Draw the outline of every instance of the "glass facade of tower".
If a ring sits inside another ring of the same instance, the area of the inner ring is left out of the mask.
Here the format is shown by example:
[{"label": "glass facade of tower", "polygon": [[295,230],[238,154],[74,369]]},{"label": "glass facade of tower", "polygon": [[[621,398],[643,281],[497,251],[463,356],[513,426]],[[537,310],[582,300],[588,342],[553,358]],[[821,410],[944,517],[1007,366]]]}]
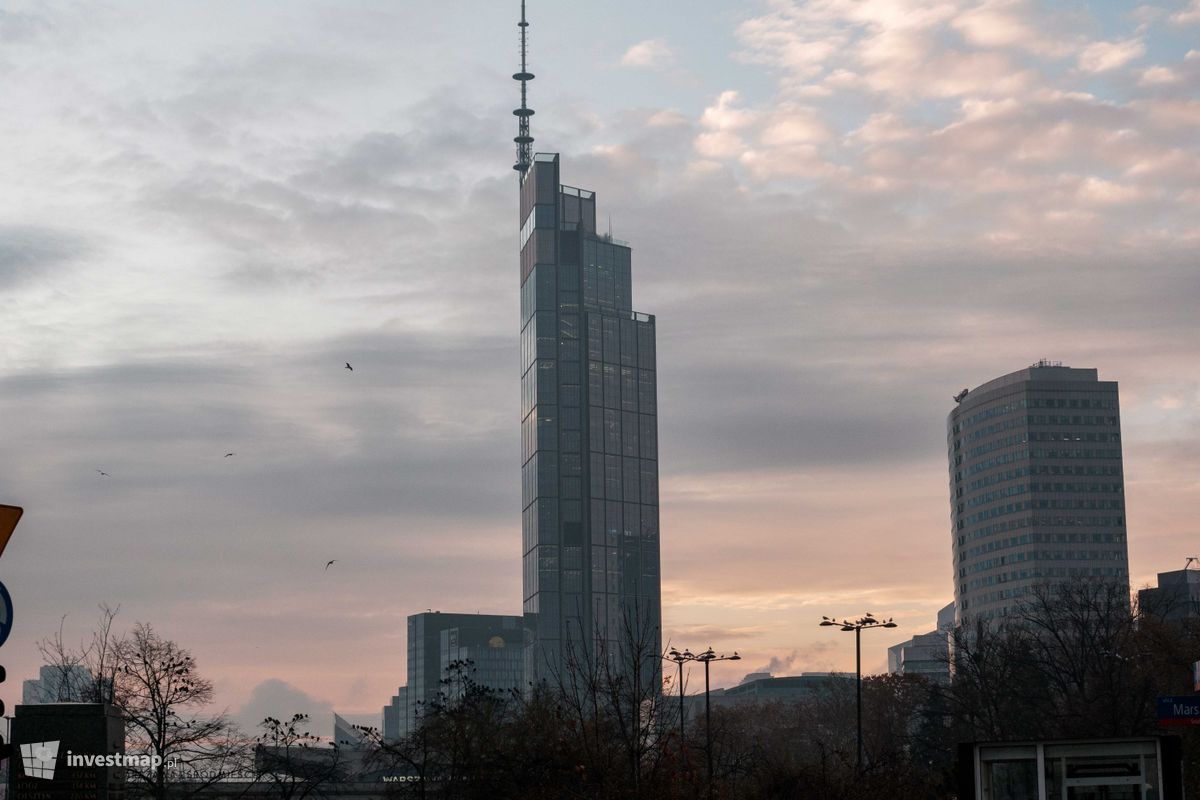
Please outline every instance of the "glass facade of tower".
[{"label": "glass facade of tower", "polygon": [[[560,184],[558,155],[538,153],[522,177],[520,199],[523,596],[526,633],[526,674],[529,679],[554,681],[569,662],[596,658],[601,653],[616,658],[625,642],[636,636],[659,654],[661,639],[655,317],[632,311],[631,248],[596,232],[595,193]],[[657,674],[656,662],[647,678]]]},{"label": "glass facade of tower", "polygon": [[1084,577],[1121,582],[1128,590],[1128,563],[1118,390],[1116,382],[1098,380],[1096,369],[1077,369],[1041,363],[991,381],[963,395],[947,422],[956,615],[960,623],[965,616],[991,617],[1008,613],[1033,586]]}]

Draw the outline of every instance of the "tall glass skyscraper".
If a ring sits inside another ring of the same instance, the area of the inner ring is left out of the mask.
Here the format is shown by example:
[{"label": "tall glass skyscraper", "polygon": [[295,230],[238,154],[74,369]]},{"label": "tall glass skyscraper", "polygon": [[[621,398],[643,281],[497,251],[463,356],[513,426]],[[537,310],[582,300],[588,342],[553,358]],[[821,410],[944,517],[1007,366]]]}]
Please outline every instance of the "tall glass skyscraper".
[{"label": "tall glass skyscraper", "polygon": [[1099,380],[1096,369],[1076,369],[1040,361],[1030,367],[992,380],[958,396],[947,422],[956,618],[1007,614],[1035,585],[1085,578],[1120,582],[1128,592],[1128,563],[1120,423],[1117,382]]},{"label": "tall glass skyscraper", "polygon": [[597,232],[595,193],[561,184],[559,155],[540,153],[517,162],[520,178],[520,267],[523,544],[523,576],[527,679],[555,681],[574,665],[619,659],[635,640],[655,657],[644,666],[647,681],[657,674],[661,640],[655,318],[632,310],[631,249],[624,243]]}]

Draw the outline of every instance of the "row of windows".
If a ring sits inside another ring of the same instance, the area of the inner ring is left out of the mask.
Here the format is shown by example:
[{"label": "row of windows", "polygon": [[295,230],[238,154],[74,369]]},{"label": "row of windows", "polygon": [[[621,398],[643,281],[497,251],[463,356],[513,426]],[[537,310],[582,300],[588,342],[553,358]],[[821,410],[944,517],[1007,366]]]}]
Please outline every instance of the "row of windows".
[{"label": "row of windows", "polygon": [[[657,461],[591,453],[590,494],[592,498],[636,502],[642,501],[657,504],[658,490]],[[572,497],[565,492],[567,487],[564,478],[564,497]]]},{"label": "row of windows", "polygon": [[967,451],[967,457],[972,458],[999,449],[1016,445],[1027,443],[1026,433],[1022,433],[998,439],[975,447]]},{"label": "row of windows", "polygon": [[[656,418],[652,415],[604,409],[592,409],[587,416],[591,452],[638,457],[657,459],[657,431]],[[564,453],[582,453],[583,442],[579,425],[581,409],[549,405],[538,407],[522,421],[522,459],[527,462],[537,451],[558,451]]]},{"label": "row of windows", "polygon": [[1119,424],[1118,417],[1111,415],[1100,416],[1096,415],[1039,415],[1027,415],[1027,421],[1031,424],[1081,425],[1112,426]]},{"label": "row of windows", "polygon": [[953,426],[952,435],[971,427],[979,422],[1026,408],[1026,400],[1023,398],[1018,400],[1012,401],[983,410],[961,420]]},{"label": "row of windows", "polygon": [[1037,561],[1088,560],[1096,561],[1111,560],[1126,560],[1126,554],[1124,550],[1029,550],[972,563],[959,569],[959,577],[963,578],[969,575],[993,569],[1010,564]]},{"label": "row of windows", "polygon": [[562,570],[589,570],[593,572],[612,573],[629,572],[631,567],[638,567],[632,571],[650,575],[657,574],[659,559],[657,543],[649,543],[633,540],[631,545],[616,547],[597,545],[587,548],[575,545],[540,544],[535,552],[530,554],[536,560],[538,572],[557,571],[561,565]]},{"label": "row of windows", "polygon": [[970,498],[965,504],[967,508],[971,508],[990,503],[1002,498],[1025,494],[1031,490],[1026,484],[1021,484],[990,492]]},{"label": "row of windows", "polygon": [[[1011,453],[1007,453],[996,456],[981,462],[974,463],[967,469],[966,474],[971,476],[1001,465],[1027,460],[1030,454],[1028,448],[1023,448]],[[956,465],[961,464],[962,456],[956,457]]]},{"label": "row of windows", "polygon": [[1117,410],[1117,401],[1115,397],[1058,398],[1030,398],[1026,407],[1032,408],[1081,409],[1098,409]]},{"label": "row of windows", "polygon": [[[969,541],[974,541],[998,533],[1030,527],[1123,527],[1125,523],[1123,516],[1112,516],[1034,515],[990,524],[967,533],[961,533],[958,537],[959,547]],[[965,531],[966,525],[960,520],[957,526],[958,531]]]},{"label": "row of windows", "polygon": [[1064,465],[1052,464],[1048,465],[1040,464],[1030,467],[1030,474],[1034,475],[1091,476],[1118,476],[1122,474],[1119,466],[1111,465],[1082,465],[1072,464]]},{"label": "row of windows", "polygon": [[593,500],[590,504],[590,526],[585,543],[581,502],[553,497],[542,497],[529,504],[523,511],[522,522],[524,554],[528,555],[539,544],[572,544],[615,547],[630,546],[630,542],[641,541],[646,547],[658,548],[659,510],[657,505],[615,501]]},{"label": "row of windows", "polygon": [[1118,459],[1122,458],[1120,449],[1067,448],[1043,449],[1039,448],[1032,451],[1032,456],[1039,459],[1046,458],[1077,459]]},{"label": "row of windows", "polygon": [[631,282],[628,256],[623,263],[610,267],[600,264],[588,263],[583,266],[554,263],[558,249],[557,231],[539,229],[531,230],[527,246],[522,248],[522,263],[529,266],[529,272],[524,278],[520,291],[521,321],[525,324],[537,311],[548,312],[566,311],[571,312],[588,311],[629,312],[631,308]]},{"label": "row of windows", "polygon": [[1002,498],[1035,492],[1044,493],[1090,493],[1123,494],[1123,486],[1119,483],[1080,483],[1035,482],[1028,484],[1016,485],[971,497],[965,504],[969,508],[990,503]]},{"label": "row of windows", "polygon": [[589,360],[602,361],[647,369],[654,369],[655,354],[654,325],[648,321],[638,321],[629,316],[602,315],[593,312],[587,314],[587,351]]},{"label": "row of windows", "polygon": [[[538,593],[526,598],[525,605],[526,613],[538,613],[536,639],[549,653],[562,652],[556,648],[556,641],[565,638],[562,633],[570,632],[569,639],[578,640],[584,622],[590,623],[595,618],[584,612],[590,607],[594,609],[594,602],[597,597],[612,597],[612,595],[600,594],[585,598],[581,590],[572,590]],[[638,582],[635,590],[616,596],[617,608],[612,610],[623,618],[628,614],[631,618],[636,608],[657,618],[655,611],[661,604],[658,578],[643,576]],[[535,653],[531,647],[526,653]]]},{"label": "row of windows", "polygon": [[1032,432],[1029,436],[1031,442],[1079,442],[1102,443],[1120,443],[1120,433],[1086,433],[1059,431],[1048,431],[1046,432]]},{"label": "row of windows", "polygon": [[[973,492],[984,487],[1015,480],[1028,475],[1060,475],[1098,477],[1102,476],[1121,477],[1121,468],[1115,465],[1101,464],[1034,464],[1014,469],[1010,469],[966,483],[967,492]],[[954,482],[962,481],[962,473],[954,473]]]},{"label": "row of windows", "polygon": [[592,452],[613,455],[636,456],[652,459],[657,458],[657,440],[656,417],[648,414],[638,414],[624,411],[592,409],[588,416],[589,422],[589,441]]},{"label": "row of windows", "polygon": [[[1012,575],[1008,580],[1041,580],[1057,578],[1092,577],[1101,578],[1127,578],[1127,570],[1121,567],[1047,567],[1028,570],[1020,576]],[[1016,598],[1029,594],[1032,589],[1031,585],[997,590],[975,597],[970,600],[961,600],[959,604],[963,610],[969,608],[971,602],[978,606]],[[965,583],[959,585],[960,597],[969,591]]]},{"label": "row of windows", "polygon": [[951,435],[967,430],[980,422],[1028,408],[1117,410],[1117,402],[1115,398],[1085,397],[1087,398],[1024,398],[1007,402],[978,412],[961,420],[952,427]]},{"label": "row of windows", "polygon": [[[1028,433],[1024,432],[996,439],[968,450],[967,457],[972,458],[999,449],[1029,442],[1079,442],[1102,443],[1116,443],[1120,441],[1120,433],[1088,433],[1061,431],[1041,431]],[[953,449],[958,450],[961,442],[955,440]]]},{"label": "row of windows", "polygon": [[984,437],[1015,428],[1023,428],[1027,425],[1028,417],[1014,417],[1014,418],[1001,422],[989,425],[975,430],[963,437],[964,441],[974,441]]},{"label": "row of windows", "polygon": [[608,363],[588,361],[588,401],[591,406],[642,412],[652,414],[656,412],[656,376],[653,370],[636,368]]},{"label": "row of windows", "polygon": [[[527,594],[527,599],[539,597],[542,613],[546,613],[546,608],[560,592],[565,593],[584,593],[584,569],[559,569],[548,560],[539,559],[535,562],[529,558],[524,567],[524,590]],[[607,593],[616,596],[628,596],[647,595],[654,591],[659,579],[657,572],[646,574],[631,568],[618,574],[610,585],[607,575],[600,586],[593,585],[588,589],[593,593],[606,594],[605,589],[611,585],[618,589]]]},{"label": "row of windows", "polygon": [[[657,504],[658,494],[657,462],[653,460],[592,453],[590,459],[590,479],[589,496],[600,499]],[[580,500],[584,490],[580,455],[547,451],[537,451],[522,467],[522,489],[525,506],[537,498],[559,497],[565,500]]]},{"label": "row of windows", "polygon": [[1073,493],[1096,493],[1123,494],[1123,485],[1119,483],[1081,483],[1035,482],[1030,484],[1032,491],[1038,492]]},{"label": "row of windows", "polygon": [[1074,415],[1039,414],[1017,417],[972,431],[964,437],[964,441],[974,441],[998,433],[1015,428],[1023,428],[1030,425],[1067,425],[1090,426],[1116,426],[1118,422],[1118,417],[1110,415]]},{"label": "row of windows", "polygon": [[1100,577],[1120,575],[1125,571],[1120,567],[1035,567],[1033,568],[1014,570],[990,576],[973,579],[967,583],[969,590],[973,591],[1005,583],[1022,580],[1040,580],[1048,578],[1075,576],[1091,576]]},{"label": "row of windows", "polygon": [[[977,522],[1001,516],[1017,513],[1024,510],[1029,510],[1031,507],[1031,501],[1022,501],[1024,502],[1012,503],[972,514],[965,517],[960,520],[960,524],[972,525]],[[961,515],[962,509],[962,504],[959,505],[959,512]]]},{"label": "row of windows", "polygon": [[[959,550],[959,562],[975,558],[983,554],[1035,543],[1052,543],[1075,544],[1079,543],[1114,544],[1125,544],[1125,533],[1110,533],[1095,532],[1091,533],[1029,533],[985,542],[967,549]],[[961,547],[964,537],[959,537]]]},{"label": "row of windows", "polygon": [[1039,499],[1032,502],[1032,508],[1044,510],[1120,510],[1124,507],[1122,501],[1115,499],[1111,500],[1105,499],[1094,500],[1090,499],[1085,500],[1075,499]]},{"label": "row of windows", "polygon": [[[522,376],[521,393],[523,420],[532,413],[547,419],[560,418],[571,422],[562,426],[566,430],[579,430],[579,410],[582,400],[581,387],[578,383],[578,364],[557,364],[550,360],[540,360]],[[641,370],[589,361],[587,390],[590,414],[599,415],[602,409],[611,409],[613,413],[638,412],[652,415],[656,413],[656,373],[651,370]],[[575,380],[557,384],[556,378],[558,374]]]},{"label": "row of windows", "polygon": [[[1031,466],[1024,466],[1012,470],[1008,470],[969,482],[966,487],[967,492],[971,492],[992,485],[1009,481],[1028,476],[1031,474]],[[956,473],[956,481],[961,481],[961,473]]]}]

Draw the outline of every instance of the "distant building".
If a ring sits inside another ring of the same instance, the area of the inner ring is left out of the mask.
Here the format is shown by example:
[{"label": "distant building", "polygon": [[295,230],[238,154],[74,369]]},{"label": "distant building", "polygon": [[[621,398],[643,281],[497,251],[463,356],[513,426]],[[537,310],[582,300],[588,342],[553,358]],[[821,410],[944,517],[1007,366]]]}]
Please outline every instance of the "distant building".
[{"label": "distant building", "polygon": [[1009,613],[1038,584],[1064,583],[1081,577],[1119,583],[1128,591],[1128,563],[1118,388],[1115,381],[1099,381],[1096,369],[1075,369],[1043,361],[956,395],[947,423],[947,438],[957,621],[967,616],[993,617]]},{"label": "distant building", "polygon": [[416,725],[424,708],[443,699],[450,699],[462,689],[457,681],[446,682],[449,668],[454,662],[471,660],[473,670],[466,676],[481,686],[500,691],[519,689],[523,684],[523,651],[524,635],[523,616],[466,614],[429,612],[408,616],[408,681],[407,685],[408,725]]},{"label": "distant building", "polygon": [[385,741],[390,742],[398,741],[408,735],[409,727],[409,715],[408,692],[406,686],[400,686],[388,705],[383,708],[383,715],[382,736]]},{"label": "distant building", "polygon": [[34,705],[63,702],[89,702],[93,700],[92,694],[94,687],[91,672],[83,665],[70,666],[42,666],[39,671],[39,678],[22,681],[22,704],[27,705]]},{"label": "distant building", "polygon": [[362,730],[335,713],[333,713],[333,744],[337,747],[354,749],[364,747],[367,743],[366,733]]},{"label": "distant building", "polygon": [[1157,587],[1143,589],[1138,592],[1139,607],[1143,612],[1161,619],[1171,621],[1200,620],[1200,569],[1184,569],[1170,572],[1158,573],[1157,579],[1158,583]]},{"label": "distant building", "polygon": [[917,674],[936,681],[948,681],[950,677],[950,636],[954,627],[955,603],[950,603],[938,612],[936,630],[915,636],[888,649],[888,671],[894,674]]},{"label": "distant building", "polygon": [[[734,706],[785,703],[792,703],[830,693],[841,687],[854,687],[855,673],[823,672],[805,672],[800,675],[775,677],[768,673],[749,673],[736,687],[712,689],[709,693],[709,703],[714,708],[724,708]],[[704,713],[705,698],[702,685],[698,691],[684,696],[685,707],[688,717]]]}]

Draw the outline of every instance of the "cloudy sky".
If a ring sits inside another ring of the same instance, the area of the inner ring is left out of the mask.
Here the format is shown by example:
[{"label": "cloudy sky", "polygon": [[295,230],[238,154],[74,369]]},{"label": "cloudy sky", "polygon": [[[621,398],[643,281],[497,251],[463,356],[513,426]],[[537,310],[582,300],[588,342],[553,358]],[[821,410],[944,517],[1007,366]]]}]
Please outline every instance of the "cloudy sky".
[{"label": "cloudy sky", "polygon": [[[12,684],[37,670],[36,641],[58,628],[81,637],[105,601],[191,648],[228,708],[248,719],[302,709],[375,715],[405,676],[405,615],[423,610],[517,613],[520,593],[517,210],[512,155],[516,2],[9,2],[0,10],[0,500],[28,508],[0,567],[16,603],[16,631],[3,653]],[[854,667],[852,642],[815,626],[822,614],[890,613],[902,629],[865,636],[865,665],[882,669],[887,644],[927,630],[952,593],[943,424],[955,392],[1045,357],[1121,382],[1132,581],[1138,586],[1200,552],[1200,324],[1200,0],[1145,5],[1024,0],[849,0],[530,4],[535,146],[564,154],[564,181],[598,191],[601,217],[634,246],[635,308],[659,316],[664,622],[673,644],[741,651],[746,660],[716,673],[724,685],[759,667],[783,674]]]}]

